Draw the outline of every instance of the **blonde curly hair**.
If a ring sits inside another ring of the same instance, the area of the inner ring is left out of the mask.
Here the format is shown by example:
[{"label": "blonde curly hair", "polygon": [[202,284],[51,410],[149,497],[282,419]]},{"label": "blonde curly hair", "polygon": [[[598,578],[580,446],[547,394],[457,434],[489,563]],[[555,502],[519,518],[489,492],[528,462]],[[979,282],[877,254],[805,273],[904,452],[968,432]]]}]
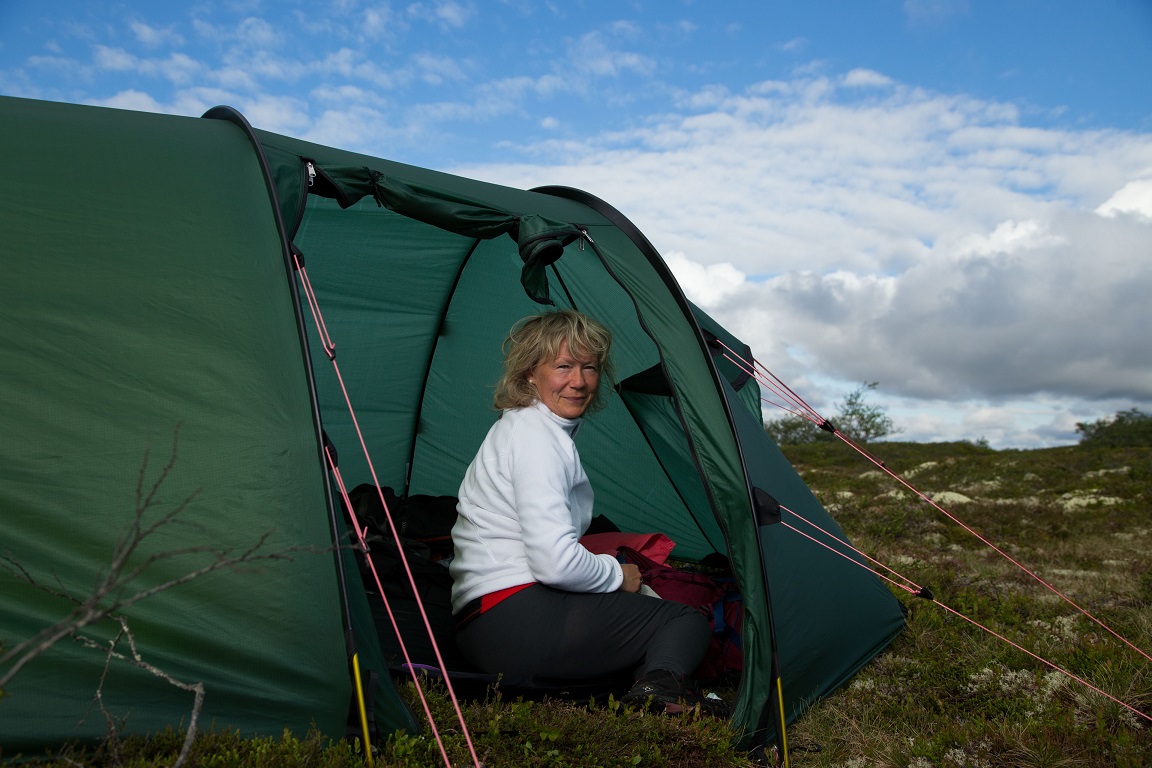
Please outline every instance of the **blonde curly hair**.
[{"label": "blonde curly hair", "polygon": [[[594,357],[600,370],[600,381],[614,380],[610,359],[612,333],[600,323],[574,310],[564,309],[522,319],[513,326],[502,346],[504,361],[503,373],[496,386],[493,405],[498,410],[526,407],[538,400],[537,391],[527,380],[531,372],[544,361],[556,358],[563,342],[571,354]],[[598,386],[589,403],[588,412],[602,409],[606,404],[603,386]]]}]

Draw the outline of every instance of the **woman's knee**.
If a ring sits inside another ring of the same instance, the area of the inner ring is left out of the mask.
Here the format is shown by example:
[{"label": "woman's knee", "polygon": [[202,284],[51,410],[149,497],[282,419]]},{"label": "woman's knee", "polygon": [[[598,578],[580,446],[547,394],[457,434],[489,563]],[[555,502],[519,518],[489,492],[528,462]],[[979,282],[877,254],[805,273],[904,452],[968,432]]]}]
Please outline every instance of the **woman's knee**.
[{"label": "woman's knee", "polygon": [[711,624],[707,618],[697,610],[689,608],[689,615],[684,619],[691,627],[691,631],[697,636],[706,638],[711,635]]},{"label": "woman's knee", "polygon": [[670,612],[669,621],[678,620],[695,627],[702,627],[704,631],[710,632],[711,626],[709,621],[701,611],[686,604],[668,601],[664,603],[670,607],[675,605],[675,610]]}]

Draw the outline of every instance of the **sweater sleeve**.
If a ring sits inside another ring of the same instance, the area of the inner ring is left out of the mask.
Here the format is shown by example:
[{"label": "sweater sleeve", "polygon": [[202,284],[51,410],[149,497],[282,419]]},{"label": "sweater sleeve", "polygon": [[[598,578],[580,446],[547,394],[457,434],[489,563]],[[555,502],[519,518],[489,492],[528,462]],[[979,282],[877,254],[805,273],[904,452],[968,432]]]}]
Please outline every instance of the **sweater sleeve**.
[{"label": "sweater sleeve", "polygon": [[571,592],[610,592],[618,589],[624,578],[619,563],[610,555],[595,555],[580,544],[575,514],[571,506],[571,490],[578,475],[582,475],[574,444],[565,436],[558,440],[553,432],[544,429],[527,428],[517,431],[511,447],[511,478],[528,566],[535,579],[541,583]]}]

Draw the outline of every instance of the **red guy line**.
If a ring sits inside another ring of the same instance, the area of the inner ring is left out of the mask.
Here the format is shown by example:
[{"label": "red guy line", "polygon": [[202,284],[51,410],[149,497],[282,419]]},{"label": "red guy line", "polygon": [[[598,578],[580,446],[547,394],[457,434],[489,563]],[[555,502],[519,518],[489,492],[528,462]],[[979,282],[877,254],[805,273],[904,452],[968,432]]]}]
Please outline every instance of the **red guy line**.
[{"label": "red guy line", "polygon": [[[380,500],[392,535],[396,541],[400,558],[413,590],[415,601],[422,618],[438,663],[443,674],[443,678],[472,758],[475,768],[482,768],[463,715],[462,710],[449,676],[422,600],[407,558],[399,543],[400,538],[382,492],[374,465],[333,351],[335,345],[329,341],[325,348],[331,362],[343,395],[348,411]],[[322,316],[306,271],[297,259],[297,265],[309,304],[313,309],[317,329],[324,327]],[[446,766],[451,766],[434,723],[430,720],[430,724],[436,734]],[[383,599],[384,593],[377,576],[377,586]],[[385,598],[385,604],[391,619],[391,611]],[[362,547],[365,541],[361,538]]]},{"label": "red guy line", "polygon": [[341,474],[331,454],[329,446],[325,445],[324,451],[338,486],[346,508],[349,512],[348,517],[354,528],[358,542],[371,572],[391,623],[415,685],[417,694],[441,752],[445,765],[450,768],[451,764],[422,686],[399,628],[398,622],[393,613],[368,547],[365,530],[351,512],[353,507]]},{"label": "red guy line", "polygon": [[[906,480],[889,469],[885,463],[854,442],[840,431],[835,429],[835,436],[893,479],[918,496],[978,540],[997,553],[1114,637],[1149,661],[1152,661],[1152,656],[1121,635],[1107,624],[1081,606],[1049,582],[1017,560],[944,508]],[[785,399],[803,409],[814,423],[821,425],[829,423],[757,360],[754,367],[728,346],[719,342],[731,356],[725,354],[726,358],[773,391],[786,393]]]},{"label": "red guy line", "polygon": [[[1058,672],[1116,703],[1152,724],[1152,717],[1063,668],[1016,643],[999,633],[952,608],[933,596],[925,599],[952,614],[1004,642]],[[782,506],[787,511],[848,548],[908,582],[911,586],[900,583],[868,567],[844,553],[782,521],[782,525],[857,566],[874,573],[878,577],[916,596],[921,596],[923,588],[843,541],[789,509]]]}]

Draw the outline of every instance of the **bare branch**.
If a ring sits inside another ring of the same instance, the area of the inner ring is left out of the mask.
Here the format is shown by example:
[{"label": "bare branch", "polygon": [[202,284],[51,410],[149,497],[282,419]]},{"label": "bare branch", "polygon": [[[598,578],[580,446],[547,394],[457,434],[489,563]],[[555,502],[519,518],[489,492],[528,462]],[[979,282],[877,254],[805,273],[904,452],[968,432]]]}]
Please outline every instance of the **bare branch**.
[{"label": "bare branch", "polygon": [[15,575],[18,579],[54,596],[75,603],[80,602],[66,591],[62,583],[59,589],[53,589],[38,582],[22,564],[13,557],[10,550],[0,553],[0,562],[4,563],[6,568]]},{"label": "bare branch", "polygon": [[150,450],[147,445],[138,478],[137,489],[137,509],[147,508],[151,506],[157,493],[175,466],[178,451],[179,433],[183,422],[178,422],[173,432],[172,448],[169,459],[158,477],[154,482],[146,498],[140,499],[145,478]]},{"label": "bare branch", "polygon": [[[76,598],[61,584],[59,589],[43,584],[9,552],[0,557],[0,561],[21,580],[45,592],[73,603],[75,607],[68,615],[29,638],[0,654],[0,692],[24,666],[53,647],[62,639],[105,619],[120,620],[114,615],[146,598],[214,572],[263,561],[291,559],[292,553],[331,551],[330,547],[293,546],[269,552],[263,550],[273,532],[267,531],[243,551],[203,546],[179,548],[151,554],[129,567],[129,561],[147,539],[176,521],[200,492],[193,491],[173,508],[151,520],[147,520],[163,484],[170,476],[176,464],[179,424],[174,432],[171,456],[157,478],[145,492],[150,450],[146,445],[137,481],[136,506],[131,521],[117,540],[109,566],[96,587],[83,599]],[[176,558],[206,553],[212,556],[211,560],[184,574],[155,585],[132,592],[130,587],[158,563]]]},{"label": "bare branch", "polygon": [[181,423],[174,428],[172,450],[168,461],[148,492],[147,496],[143,497],[143,489],[150,453],[150,446],[146,444],[137,483],[135,514],[127,529],[118,539],[113,551],[113,557],[103,584],[97,591],[112,592],[112,582],[122,581],[121,574],[128,561],[140,545],[149,537],[172,522],[177,516],[183,512],[199,493],[201,489],[196,489],[172,509],[145,527],[144,522],[145,515],[153,505],[157,494],[175,466],[178,450],[178,440]]},{"label": "bare branch", "polygon": [[[115,718],[104,708],[102,692],[112,659],[125,661],[160,678],[169,684],[194,694],[194,700],[181,750],[172,768],[181,768],[185,763],[196,736],[205,693],[205,689],[202,683],[186,683],[175,678],[153,665],[143,660],[139,652],[125,617],[121,616],[109,617],[120,625],[120,630],[114,638],[108,642],[104,667],[94,699],[103,713],[109,729],[109,739],[118,754],[120,740]],[[104,644],[83,635],[74,635],[75,639],[86,647],[105,651]],[[122,639],[126,641],[130,650],[130,657],[116,650]]]},{"label": "bare branch", "polygon": [[[195,696],[182,748],[172,768],[183,768],[196,736],[205,694],[203,682],[187,683],[176,679],[142,658],[123,610],[157,594],[218,571],[265,561],[290,560],[296,552],[331,552],[333,547],[292,546],[273,551],[264,551],[274,531],[267,531],[244,549],[192,546],[145,554],[140,553],[141,547],[152,537],[175,523],[199,494],[199,488],[162,514],[153,514],[163,486],[176,466],[179,430],[177,424],[169,460],[149,487],[146,480],[151,451],[146,445],[136,486],[135,508],[127,526],[116,539],[109,565],[93,590],[83,599],[74,596],[62,582],[57,587],[44,584],[9,552],[0,553],[0,564],[25,583],[75,606],[68,615],[0,655],[0,692],[26,665],[69,636],[84,647],[104,652],[104,665],[93,701],[103,716],[108,730],[107,747],[112,751],[114,764],[120,762],[120,725],[113,713],[106,708],[103,693],[113,659],[125,661]],[[137,584],[160,563],[200,555],[202,564],[182,574],[151,586]],[[80,633],[86,628],[103,621],[116,621],[120,630],[105,643]],[[119,649],[127,643],[127,655]]]}]

